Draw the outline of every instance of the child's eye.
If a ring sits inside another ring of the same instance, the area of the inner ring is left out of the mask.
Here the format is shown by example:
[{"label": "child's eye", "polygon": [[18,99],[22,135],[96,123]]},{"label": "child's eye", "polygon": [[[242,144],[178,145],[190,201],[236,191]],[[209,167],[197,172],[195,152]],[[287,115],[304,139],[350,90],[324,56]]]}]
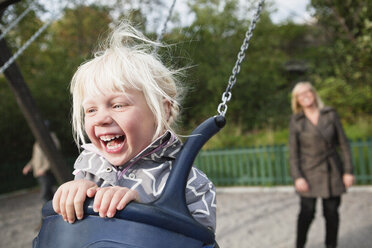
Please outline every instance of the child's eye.
[{"label": "child's eye", "polygon": [[95,110],[97,109],[91,108],[89,108],[85,110],[86,115],[87,114],[91,114],[97,111]]},{"label": "child's eye", "polygon": [[114,104],[113,107],[115,109],[121,109],[125,107],[127,105],[123,104]]}]

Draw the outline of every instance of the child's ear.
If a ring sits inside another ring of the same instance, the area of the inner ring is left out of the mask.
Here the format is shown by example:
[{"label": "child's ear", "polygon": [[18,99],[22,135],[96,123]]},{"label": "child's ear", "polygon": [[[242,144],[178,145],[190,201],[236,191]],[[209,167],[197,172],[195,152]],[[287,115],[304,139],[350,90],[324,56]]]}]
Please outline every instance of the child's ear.
[{"label": "child's ear", "polygon": [[171,102],[170,104],[169,100],[165,99],[163,99],[163,106],[166,118],[167,123],[168,122],[170,118],[171,112]]}]

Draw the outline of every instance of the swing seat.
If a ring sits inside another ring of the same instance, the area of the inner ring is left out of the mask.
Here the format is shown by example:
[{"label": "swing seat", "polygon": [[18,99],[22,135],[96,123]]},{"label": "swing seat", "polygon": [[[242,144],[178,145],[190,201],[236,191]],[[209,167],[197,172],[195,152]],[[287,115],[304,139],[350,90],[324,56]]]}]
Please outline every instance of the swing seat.
[{"label": "swing seat", "polygon": [[114,248],[118,247],[139,248],[154,247],[158,248],[171,247],[181,247],[198,248],[204,247],[204,242],[214,244],[214,234],[199,224],[181,215],[177,216],[177,213],[173,213],[154,206],[144,204],[134,203],[129,204],[124,210],[119,212],[114,218],[101,218],[93,210],[93,200],[89,199],[85,204],[85,215],[83,219],[72,224],[65,222],[60,215],[56,214],[53,210],[51,201],[43,207],[43,224],[38,237],[34,240],[33,247],[53,247],[57,248],[78,247],[91,248],[106,247]]},{"label": "swing seat", "polygon": [[61,216],[54,212],[51,201],[47,202],[42,208],[42,226],[38,235],[33,242],[33,248],[104,248],[172,248],[185,247],[190,248],[215,247],[216,243],[214,233],[196,221],[191,215],[188,210],[185,197],[185,190],[187,179],[196,156],[203,145],[207,141],[225,125],[225,118],[221,116],[215,116],[206,120],[194,130],[184,145],[175,162],[161,196],[154,202],[146,204],[131,202],[122,211],[118,211],[114,218],[101,218],[93,210],[93,199],[87,199],[84,205],[84,218],[72,224],[65,222]]}]

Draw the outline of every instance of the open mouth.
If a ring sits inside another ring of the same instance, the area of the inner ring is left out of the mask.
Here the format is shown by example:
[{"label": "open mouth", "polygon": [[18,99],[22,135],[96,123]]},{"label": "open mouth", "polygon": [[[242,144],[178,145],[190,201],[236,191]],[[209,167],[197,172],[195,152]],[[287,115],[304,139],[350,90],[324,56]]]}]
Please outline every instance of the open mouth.
[{"label": "open mouth", "polygon": [[115,152],[121,149],[124,144],[125,139],[125,135],[105,135],[100,137],[101,142],[103,143],[105,147],[107,152]]}]

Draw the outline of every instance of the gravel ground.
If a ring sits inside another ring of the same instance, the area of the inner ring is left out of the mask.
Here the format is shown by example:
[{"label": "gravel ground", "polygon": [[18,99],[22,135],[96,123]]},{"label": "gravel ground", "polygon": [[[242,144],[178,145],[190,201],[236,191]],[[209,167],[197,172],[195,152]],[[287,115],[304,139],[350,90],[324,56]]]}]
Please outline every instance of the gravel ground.
[{"label": "gravel ground", "polygon": [[[282,188],[247,188],[219,189],[218,195],[217,226],[216,238],[219,244],[223,248],[239,248],[243,247],[256,248],[267,248],[271,247],[280,248],[290,248],[295,247],[295,237],[297,214],[299,210],[299,198],[294,192],[292,188],[286,187]],[[341,220],[339,234],[339,248],[372,248],[372,187],[359,188],[355,187],[342,197],[342,203],[340,209]],[[323,248],[325,234],[324,221],[322,214],[321,201],[318,200],[316,217],[309,231],[308,238],[307,248]]]},{"label": "gravel ground", "polygon": [[[298,198],[291,187],[277,188],[218,188],[217,198],[218,202],[216,238],[221,248],[240,248],[244,247],[257,248],[289,248],[294,247],[296,218],[298,210]],[[32,240],[37,234],[37,229],[40,224],[42,202],[38,199],[38,191],[24,191],[0,196],[0,247],[13,248],[31,247]],[[341,224],[339,234],[339,248],[363,248],[372,247],[372,187],[353,187],[347,195],[343,195],[341,209]],[[324,221],[321,215],[321,209],[320,200],[318,202],[316,218],[311,227],[308,239],[309,239],[307,248],[322,248],[324,236]]]}]

